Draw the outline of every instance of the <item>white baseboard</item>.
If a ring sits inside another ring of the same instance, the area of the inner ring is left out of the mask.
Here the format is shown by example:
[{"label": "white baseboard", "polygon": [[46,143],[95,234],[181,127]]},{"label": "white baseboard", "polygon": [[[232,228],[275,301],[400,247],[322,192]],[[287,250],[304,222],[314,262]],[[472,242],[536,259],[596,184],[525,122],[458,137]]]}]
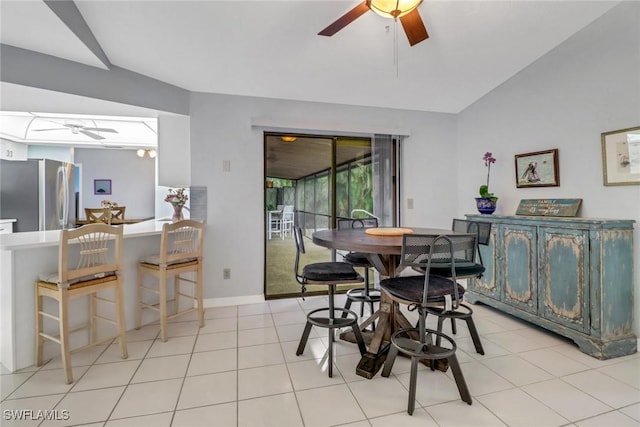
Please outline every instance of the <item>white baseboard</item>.
[{"label": "white baseboard", "polygon": [[254,304],[266,302],[265,301],[263,293],[258,295],[254,295],[234,297],[218,298],[207,298],[203,300],[203,304],[204,308],[219,307],[238,305]]}]

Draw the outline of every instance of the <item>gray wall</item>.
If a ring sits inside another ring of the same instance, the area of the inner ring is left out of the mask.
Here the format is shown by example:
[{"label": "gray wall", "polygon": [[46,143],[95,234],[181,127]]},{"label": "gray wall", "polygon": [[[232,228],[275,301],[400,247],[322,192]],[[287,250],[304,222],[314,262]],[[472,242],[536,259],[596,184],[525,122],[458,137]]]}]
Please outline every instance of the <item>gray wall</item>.
[{"label": "gray wall", "polygon": [[[455,115],[291,101],[198,93],[192,95],[191,110],[191,184],[208,187],[208,233],[205,245],[205,297],[213,298],[263,294],[264,242],[264,203],[263,129],[251,125],[252,121],[277,123],[290,128],[316,133],[334,129],[338,134],[343,129],[356,129],[369,136],[376,129],[411,129],[411,134],[406,140],[404,157],[406,166],[403,183],[406,192],[416,199],[416,209],[407,213],[403,221],[415,225],[435,225],[448,226],[455,211],[457,184],[450,159],[455,159]],[[231,280],[222,280],[222,268],[232,268]],[[223,160],[231,160],[231,172],[222,172]]]},{"label": "gray wall", "polygon": [[[513,214],[520,200],[527,198],[583,198],[582,217],[633,219],[640,223],[640,185],[605,187],[603,183],[601,146],[601,133],[640,125],[640,2],[627,2],[617,7],[468,108],[459,115],[458,154],[458,170],[459,181],[458,214],[473,212],[477,188],[486,178],[486,170],[481,159],[484,151],[492,151],[498,161],[492,166],[491,189],[499,197],[497,214]],[[514,154],[559,148],[560,172],[560,187],[516,189]],[[635,300],[636,314],[640,308],[640,232],[635,224]],[[640,334],[640,316],[636,316],[634,328]]]},{"label": "gray wall", "polygon": [[[154,216],[155,208],[155,160],[147,157],[139,158],[134,150],[100,149],[83,149],[77,148],[75,152],[75,159],[74,164],[82,164],[82,205],[80,209],[79,216],[84,219],[84,208],[96,208],[101,206],[101,200],[108,199],[116,202],[122,206],[126,206],[126,218],[148,218]],[[112,195],[94,195],[94,179],[112,179]]]}]

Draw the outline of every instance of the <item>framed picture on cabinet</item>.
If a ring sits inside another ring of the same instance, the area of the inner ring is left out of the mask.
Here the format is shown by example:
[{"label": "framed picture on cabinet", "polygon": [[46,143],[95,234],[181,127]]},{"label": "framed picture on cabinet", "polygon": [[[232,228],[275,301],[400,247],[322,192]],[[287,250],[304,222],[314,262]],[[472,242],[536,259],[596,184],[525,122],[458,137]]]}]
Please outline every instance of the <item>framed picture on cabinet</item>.
[{"label": "framed picture on cabinet", "polygon": [[112,183],[111,179],[95,179],[94,182],[94,194],[97,195],[111,195],[112,193]]},{"label": "framed picture on cabinet", "polygon": [[516,184],[517,188],[530,187],[551,187],[560,185],[558,152],[557,148],[548,150],[515,155]]},{"label": "framed picture on cabinet", "polygon": [[603,166],[603,182],[605,186],[626,185],[636,185],[640,184],[640,126],[638,127],[630,128],[607,132],[601,134]]}]

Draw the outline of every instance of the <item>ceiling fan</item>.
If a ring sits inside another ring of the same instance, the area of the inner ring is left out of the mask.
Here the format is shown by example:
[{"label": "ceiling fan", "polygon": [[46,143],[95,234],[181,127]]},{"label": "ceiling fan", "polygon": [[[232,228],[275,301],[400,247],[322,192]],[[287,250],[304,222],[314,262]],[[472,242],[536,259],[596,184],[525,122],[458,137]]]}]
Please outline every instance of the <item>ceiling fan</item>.
[{"label": "ceiling fan", "polygon": [[317,34],[327,36],[332,36],[362,15],[366,12],[370,10],[384,17],[396,19],[399,18],[411,46],[425,40],[429,37],[428,33],[417,8],[421,4],[423,0],[365,0]]},{"label": "ceiling fan", "polygon": [[80,133],[90,137],[96,140],[102,140],[106,139],[106,138],[94,132],[101,132],[118,133],[116,129],[108,128],[91,127],[76,123],[62,123],[52,122],[64,126],[57,128],[33,129],[34,132],[41,131],[46,131],[65,130],[70,129],[73,134],[78,134]]}]

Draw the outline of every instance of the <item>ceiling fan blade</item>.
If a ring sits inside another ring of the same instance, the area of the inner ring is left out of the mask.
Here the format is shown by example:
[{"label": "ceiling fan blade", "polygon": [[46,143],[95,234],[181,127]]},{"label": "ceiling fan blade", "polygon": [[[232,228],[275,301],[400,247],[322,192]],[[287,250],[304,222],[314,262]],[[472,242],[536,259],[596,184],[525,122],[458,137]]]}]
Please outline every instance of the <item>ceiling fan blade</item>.
[{"label": "ceiling fan blade", "polygon": [[105,128],[89,127],[85,127],[82,129],[90,131],[109,132],[112,133],[118,133],[118,131],[114,129],[110,128]]},{"label": "ceiling fan blade", "polygon": [[370,9],[366,1],[363,2],[339,18],[334,22],[320,32],[319,31],[318,35],[329,36],[333,35],[349,24],[355,20]]},{"label": "ceiling fan blade", "polygon": [[47,128],[45,129],[33,129],[33,131],[45,131],[62,130],[67,130],[67,128]]},{"label": "ceiling fan blade", "polygon": [[400,17],[400,21],[409,41],[410,45],[413,46],[416,44],[429,38],[426,28],[421,17],[417,8],[411,12],[404,16]]},{"label": "ceiling fan blade", "polygon": [[99,140],[104,140],[105,138],[99,135],[86,130],[80,130],[79,132],[94,139]]}]

